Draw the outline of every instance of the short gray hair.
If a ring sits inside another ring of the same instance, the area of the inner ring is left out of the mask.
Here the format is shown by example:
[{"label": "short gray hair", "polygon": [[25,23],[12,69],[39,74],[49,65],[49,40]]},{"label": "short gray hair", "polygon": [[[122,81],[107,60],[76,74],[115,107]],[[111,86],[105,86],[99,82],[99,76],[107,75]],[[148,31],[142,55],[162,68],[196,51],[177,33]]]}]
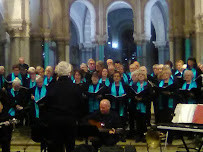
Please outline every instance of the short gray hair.
[{"label": "short gray hair", "polygon": [[21,80],[17,77],[13,80],[12,85],[21,85]]},{"label": "short gray hair", "polygon": [[185,74],[190,74],[192,77],[193,79],[194,75],[193,72],[190,70],[185,70],[184,75],[185,78]]},{"label": "short gray hair", "polygon": [[71,64],[68,63],[64,61],[62,61],[59,63],[58,64],[56,67],[55,71],[59,77],[62,76],[69,76],[72,69]]}]

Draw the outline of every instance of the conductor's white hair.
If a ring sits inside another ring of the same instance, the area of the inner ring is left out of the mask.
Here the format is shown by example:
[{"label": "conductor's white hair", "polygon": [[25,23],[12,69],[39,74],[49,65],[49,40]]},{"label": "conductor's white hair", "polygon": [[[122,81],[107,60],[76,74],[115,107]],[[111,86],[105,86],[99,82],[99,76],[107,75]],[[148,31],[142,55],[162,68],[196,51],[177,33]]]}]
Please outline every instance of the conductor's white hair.
[{"label": "conductor's white hair", "polygon": [[21,80],[17,77],[13,80],[12,85],[20,85],[21,84]]},{"label": "conductor's white hair", "polygon": [[72,69],[71,64],[68,63],[64,61],[62,61],[59,63],[58,64],[55,70],[57,74],[59,77],[62,76],[69,76]]}]

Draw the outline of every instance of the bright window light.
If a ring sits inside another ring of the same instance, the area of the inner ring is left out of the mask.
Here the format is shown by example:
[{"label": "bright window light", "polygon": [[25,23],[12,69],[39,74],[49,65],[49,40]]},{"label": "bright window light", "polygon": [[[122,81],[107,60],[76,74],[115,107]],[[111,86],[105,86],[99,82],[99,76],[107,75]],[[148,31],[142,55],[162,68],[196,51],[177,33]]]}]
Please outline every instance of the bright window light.
[{"label": "bright window light", "polygon": [[112,43],[112,48],[118,48],[118,43],[114,43],[116,42]]}]

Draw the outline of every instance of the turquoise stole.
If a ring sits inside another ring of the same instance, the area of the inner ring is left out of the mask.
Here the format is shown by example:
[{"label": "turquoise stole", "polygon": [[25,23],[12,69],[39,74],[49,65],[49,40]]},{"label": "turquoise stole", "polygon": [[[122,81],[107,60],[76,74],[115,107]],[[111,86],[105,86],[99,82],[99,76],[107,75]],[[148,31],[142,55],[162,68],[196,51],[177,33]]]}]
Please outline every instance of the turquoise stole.
[{"label": "turquoise stole", "polygon": [[[74,85],[76,82],[74,79],[73,81]],[[81,83],[83,83],[82,79],[80,82]]]},{"label": "turquoise stole", "polygon": [[[109,78],[106,78],[105,83],[106,86],[109,86],[110,84]],[[100,84],[102,84],[102,78],[100,78],[99,81]]]},{"label": "turquoise stole", "polygon": [[154,77],[154,73],[152,73],[151,76]]},{"label": "turquoise stole", "polygon": [[[173,108],[173,100],[174,99],[170,98],[168,100],[168,106],[169,108]],[[163,110],[163,103],[162,102],[164,101],[159,100],[159,109],[162,110]],[[168,84],[168,86],[173,84],[173,81],[170,77]],[[159,83],[159,87],[163,87],[164,83],[164,80],[163,80]]]},{"label": "turquoise stole", "polygon": [[[123,103],[120,102],[119,105],[119,115],[122,116],[124,115],[124,108],[125,108]],[[121,95],[125,94],[125,92],[123,86],[121,82],[119,82],[119,93],[118,91],[119,96],[123,96]],[[111,89],[111,93],[113,96],[117,96],[116,86],[115,85],[115,81],[112,85]],[[116,109],[116,103],[114,102],[112,102],[112,106],[111,104],[112,109]]]},{"label": "turquoise stole", "polygon": [[48,77],[46,76],[45,75],[44,82],[45,87],[47,85],[52,81],[53,77],[50,77],[49,82],[48,81]]},{"label": "turquoise stole", "polygon": [[[15,115],[15,109],[14,108],[10,108],[8,112],[10,115],[10,116],[14,117]],[[15,94],[13,89],[13,87],[10,91],[13,97],[15,98]],[[15,102],[16,104],[16,101]]]},{"label": "turquoise stole", "polygon": [[31,78],[30,81],[29,89],[30,88],[34,88],[32,87],[36,86],[36,81],[32,82]]},{"label": "turquoise stole", "polygon": [[[14,82],[12,81],[16,78],[13,72],[11,75],[11,81]],[[19,73],[17,77],[21,80],[21,86],[22,84],[22,77],[20,73]]]},{"label": "turquoise stole", "polygon": [[[91,113],[97,110],[99,110],[99,101],[93,97],[89,97],[89,112]],[[100,83],[98,83],[95,90],[94,91],[94,87],[91,83],[91,85],[89,85],[88,92],[90,93],[94,93],[98,91],[100,86]]]},{"label": "turquoise stole", "polygon": [[[197,85],[195,81],[191,81],[191,84],[190,82],[188,90],[191,90],[193,88],[197,88]],[[188,100],[188,104],[194,104],[197,102],[193,99],[189,98]],[[183,90],[186,90],[187,83],[185,82],[182,87]]]},{"label": "turquoise stole", "polygon": [[129,72],[128,75],[131,80],[131,72]]},{"label": "turquoise stole", "polygon": [[0,80],[0,89],[3,88],[4,82],[5,82],[3,74],[1,78],[2,78],[2,85]]},{"label": "turquoise stole", "polygon": [[[42,98],[46,95],[46,90],[47,92],[46,87],[44,84],[41,89],[41,91],[39,94],[39,90],[37,86],[36,85],[35,94],[35,101],[38,101],[38,100]],[[39,107],[37,103],[36,102],[34,103],[35,107],[35,111],[36,113],[35,117],[38,118],[39,118]]]},{"label": "turquoise stole", "polygon": [[74,80],[74,76],[72,74],[71,76],[71,80],[73,81]]},{"label": "turquoise stole", "polygon": [[176,71],[174,75],[176,75],[180,73],[181,75],[180,74],[181,78],[183,74],[184,73],[177,70]]},{"label": "turquoise stole", "polygon": [[125,84],[128,84],[128,78],[126,74],[124,72],[123,75],[123,79]]},{"label": "turquoise stole", "polygon": [[[136,108],[138,110],[142,113],[146,113],[146,105],[142,102],[138,102]],[[137,92],[139,93],[144,90],[144,88],[147,84],[147,83],[145,80],[144,83],[142,87],[141,86],[140,82],[137,82]]]}]

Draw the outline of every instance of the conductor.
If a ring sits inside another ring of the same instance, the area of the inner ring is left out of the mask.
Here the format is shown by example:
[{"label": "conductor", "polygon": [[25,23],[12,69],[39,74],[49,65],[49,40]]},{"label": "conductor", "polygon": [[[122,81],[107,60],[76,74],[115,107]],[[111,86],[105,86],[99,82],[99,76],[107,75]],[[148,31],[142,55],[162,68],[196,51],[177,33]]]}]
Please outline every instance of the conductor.
[{"label": "conductor", "polygon": [[46,127],[45,132],[45,139],[47,140],[48,146],[48,152],[64,152],[66,148],[66,152],[71,152],[74,148],[75,144],[76,126],[78,117],[79,119],[80,113],[80,109],[82,94],[79,89],[77,85],[73,84],[70,78],[69,77],[71,70],[71,66],[68,62],[62,61],[56,67],[55,71],[57,75],[56,81],[52,83],[50,83],[49,88],[48,86],[45,102],[45,107],[46,111],[41,118],[44,123]]}]

